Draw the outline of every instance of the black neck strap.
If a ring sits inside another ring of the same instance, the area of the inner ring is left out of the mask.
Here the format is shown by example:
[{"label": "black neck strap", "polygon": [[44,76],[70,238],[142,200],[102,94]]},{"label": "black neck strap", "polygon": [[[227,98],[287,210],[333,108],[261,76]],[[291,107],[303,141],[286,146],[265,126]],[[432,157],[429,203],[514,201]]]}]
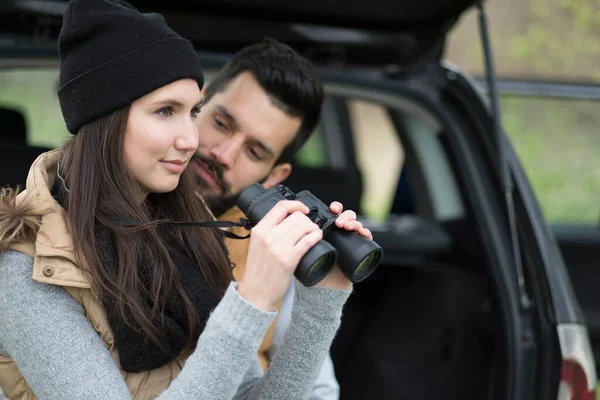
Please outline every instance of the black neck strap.
[{"label": "black neck strap", "polygon": [[[205,227],[214,228],[221,228],[242,227],[248,230],[252,229],[249,221],[244,218],[240,218],[239,222],[225,221],[203,221],[199,222],[189,221],[158,221],[157,223],[161,225],[178,226]],[[130,220],[113,220],[114,225],[130,227],[142,225],[139,222]],[[250,234],[244,236],[240,236],[228,231],[223,231],[224,236],[229,238],[241,240],[249,238]]]},{"label": "black neck strap", "polygon": [[[246,218],[240,218],[239,222],[225,221],[204,221],[200,222],[184,221],[157,221],[158,224],[175,226],[173,225],[198,227],[221,228],[242,227],[247,230],[251,230],[251,224]],[[57,178],[54,183],[52,190],[52,194],[62,207],[64,208],[66,204],[66,194],[70,190],[66,187],[66,183],[60,174],[60,161],[57,166]],[[112,223],[119,226],[132,227],[142,225],[142,223],[131,220],[112,220]],[[249,238],[250,234],[244,236],[240,236],[228,231],[222,231],[224,235],[229,238],[241,240]]]}]

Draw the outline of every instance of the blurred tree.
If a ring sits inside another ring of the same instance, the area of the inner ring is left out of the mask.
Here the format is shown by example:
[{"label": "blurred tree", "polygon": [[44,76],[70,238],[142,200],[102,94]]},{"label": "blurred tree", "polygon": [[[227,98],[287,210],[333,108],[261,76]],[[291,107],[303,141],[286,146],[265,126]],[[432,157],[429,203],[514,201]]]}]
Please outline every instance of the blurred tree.
[{"label": "blurred tree", "polygon": [[531,18],[525,32],[512,35],[510,42],[510,54],[533,69],[532,73],[539,73],[545,75],[552,75],[557,73],[572,80],[583,80],[591,78],[595,80],[600,80],[600,0],[530,0],[528,6]]}]

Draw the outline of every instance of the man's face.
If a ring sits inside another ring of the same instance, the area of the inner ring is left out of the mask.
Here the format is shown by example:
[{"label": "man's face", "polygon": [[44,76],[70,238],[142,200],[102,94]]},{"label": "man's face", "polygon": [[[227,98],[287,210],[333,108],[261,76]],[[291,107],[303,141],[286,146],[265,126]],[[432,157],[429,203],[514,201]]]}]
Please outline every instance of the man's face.
[{"label": "man's face", "polygon": [[274,166],[275,162],[287,145],[291,143],[301,126],[301,118],[291,117],[275,105],[251,74],[246,72],[233,79],[223,92],[217,93],[203,106],[198,117],[199,133],[199,147],[191,163],[195,170],[201,194],[212,204],[216,200],[234,205],[238,195],[247,187],[260,181],[267,189],[286,179],[292,168],[287,163]]}]

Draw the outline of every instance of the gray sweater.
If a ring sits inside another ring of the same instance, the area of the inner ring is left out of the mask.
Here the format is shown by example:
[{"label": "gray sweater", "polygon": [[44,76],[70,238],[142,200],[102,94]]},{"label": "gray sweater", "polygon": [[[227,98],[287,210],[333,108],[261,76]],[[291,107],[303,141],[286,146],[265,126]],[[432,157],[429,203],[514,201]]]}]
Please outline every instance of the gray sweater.
[{"label": "gray sweater", "polygon": [[[295,295],[290,327],[266,374],[263,373],[257,358],[257,349],[276,314],[258,309],[241,297],[232,282],[225,295],[214,311],[198,341],[197,348],[189,358],[180,374],[158,398],[164,399],[304,399],[308,397],[340,323],[342,308],[350,292],[295,285]],[[44,284],[32,280],[32,258],[18,252],[7,251],[0,254],[0,354],[13,360],[39,399],[132,399],[130,394],[117,366],[100,338],[86,319],[82,307],[61,287]]]},{"label": "gray sweater", "polygon": [[[317,378],[311,390],[308,400],[338,400],[340,395],[340,388],[335,375],[334,366],[330,355],[327,353]],[[271,346],[268,350],[268,356],[272,359],[279,350],[284,341],[286,333],[291,322],[295,289],[295,285],[293,281],[285,295],[279,311],[279,316],[273,334]]]}]

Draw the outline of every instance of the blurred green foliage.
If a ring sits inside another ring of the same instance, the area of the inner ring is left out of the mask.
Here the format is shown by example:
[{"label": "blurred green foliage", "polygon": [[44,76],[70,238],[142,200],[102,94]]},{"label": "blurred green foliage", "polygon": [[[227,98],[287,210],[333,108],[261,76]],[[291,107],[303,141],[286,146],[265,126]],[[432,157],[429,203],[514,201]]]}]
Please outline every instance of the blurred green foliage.
[{"label": "blurred green foliage", "polygon": [[579,72],[588,77],[600,82],[600,0],[529,0],[528,5],[530,16],[530,20],[524,33],[515,34],[510,36],[510,53],[515,59],[523,62],[532,68],[532,72],[550,75],[558,71],[568,71],[569,75],[577,77]]}]

